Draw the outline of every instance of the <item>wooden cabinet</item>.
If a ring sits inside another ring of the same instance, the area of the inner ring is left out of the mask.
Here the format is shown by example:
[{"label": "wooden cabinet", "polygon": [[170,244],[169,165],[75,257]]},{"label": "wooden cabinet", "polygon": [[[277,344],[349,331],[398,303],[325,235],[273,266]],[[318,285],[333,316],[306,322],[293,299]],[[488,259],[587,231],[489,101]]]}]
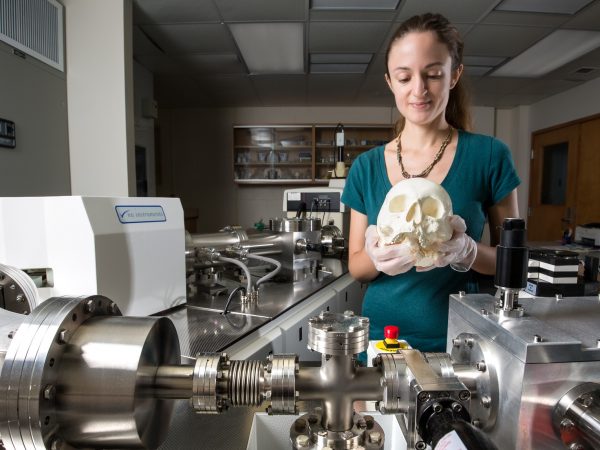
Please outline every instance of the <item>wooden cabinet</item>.
[{"label": "wooden cabinet", "polygon": [[[350,167],[355,158],[361,153],[379,145],[384,145],[393,138],[393,126],[344,126],[344,138],[345,142],[343,150],[345,165]],[[335,134],[336,126],[327,126],[317,125],[315,128],[315,159],[316,163],[315,172],[315,181],[325,181],[329,179],[332,170],[334,169],[337,155],[337,147],[335,144]]]},{"label": "wooden cabinet", "polygon": [[[276,126],[235,126],[233,130],[234,151],[233,155],[234,167],[234,182],[241,184],[326,184],[336,163],[337,148],[335,144],[335,125],[278,125]],[[376,146],[385,144],[393,138],[393,129],[392,125],[371,126],[354,125],[356,126],[344,126],[345,142],[343,153],[345,164],[349,167],[359,154]]]}]

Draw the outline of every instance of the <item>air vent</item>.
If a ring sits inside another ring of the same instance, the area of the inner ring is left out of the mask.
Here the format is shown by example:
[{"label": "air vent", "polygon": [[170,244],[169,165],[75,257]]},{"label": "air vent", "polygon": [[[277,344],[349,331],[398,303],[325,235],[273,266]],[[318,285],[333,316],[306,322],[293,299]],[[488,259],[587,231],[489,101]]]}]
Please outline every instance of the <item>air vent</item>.
[{"label": "air vent", "polygon": [[571,72],[567,75],[566,80],[571,81],[587,81],[595,78],[599,76],[600,69],[597,67],[584,66],[577,69]]},{"label": "air vent", "polygon": [[582,67],[573,72],[575,73],[573,74],[586,75],[598,69],[591,67]]},{"label": "air vent", "polygon": [[63,6],[55,0],[0,0],[0,39],[9,45],[59,70],[64,72],[63,36]]}]

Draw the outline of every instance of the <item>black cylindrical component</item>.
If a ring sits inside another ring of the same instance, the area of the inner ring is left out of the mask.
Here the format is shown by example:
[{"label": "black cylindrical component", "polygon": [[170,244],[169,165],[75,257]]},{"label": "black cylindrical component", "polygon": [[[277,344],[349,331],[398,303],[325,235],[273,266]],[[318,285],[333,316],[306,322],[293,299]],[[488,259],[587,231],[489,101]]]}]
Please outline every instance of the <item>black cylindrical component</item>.
[{"label": "black cylindrical component", "polygon": [[500,239],[500,245],[504,247],[525,247],[526,237],[525,220],[520,218],[507,218],[503,220],[502,231]]},{"label": "black cylindrical component", "polygon": [[[480,430],[458,416],[452,410],[446,409],[438,413],[432,414],[429,418],[426,425],[430,438],[427,443],[430,444],[433,450],[445,448],[463,448],[458,446],[459,443],[468,450],[497,450],[497,448],[487,435]],[[455,442],[458,438],[461,442]]]},{"label": "black cylindrical component", "polygon": [[528,258],[528,249],[526,246],[526,237],[525,220],[518,218],[508,218],[503,221],[500,243],[496,248],[496,264],[495,285],[498,287],[518,289],[525,287],[527,280]]}]

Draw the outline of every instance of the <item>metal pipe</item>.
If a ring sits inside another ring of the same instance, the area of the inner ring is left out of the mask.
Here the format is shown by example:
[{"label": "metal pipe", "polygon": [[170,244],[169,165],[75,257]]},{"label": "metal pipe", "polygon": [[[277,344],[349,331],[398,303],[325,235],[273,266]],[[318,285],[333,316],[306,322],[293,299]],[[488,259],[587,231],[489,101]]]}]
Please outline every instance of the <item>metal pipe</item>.
[{"label": "metal pipe", "polygon": [[355,400],[376,401],[381,400],[383,396],[380,380],[381,374],[378,368],[356,368],[352,357],[343,355],[336,355],[323,362],[320,368],[309,367],[301,368],[296,377],[296,389],[299,393],[299,400],[320,400],[324,403],[323,414],[323,427],[332,431],[345,431],[352,428],[352,405]]},{"label": "metal pipe", "polygon": [[238,233],[232,232],[216,232],[218,233],[192,234],[191,233],[188,245],[196,248],[203,247],[207,247],[219,249],[239,244],[244,240]]},{"label": "metal pipe", "polygon": [[566,412],[565,417],[573,422],[578,430],[582,433],[585,438],[593,448],[600,448],[600,408],[594,404],[587,406],[576,401],[572,403],[568,410]]},{"label": "metal pipe", "polygon": [[193,385],[193,381],[194,365],[188,365],[180,366],[167,365],[158,367],[154,379],[153,388],[154,398],[186,399],[192,397]]},{"label": "metal pipe", "polygon": [[466,386],[473,396],[477,393],[477,383],[483,372],[477,370],[475,366],[467,364],[457,364],[453,366],[455,376]]},{"label": "metal pipe", "polygon": [[191,234],[187,239],[186,246],[194,248],[211,248],[217,250],[223,250],[230,247],[240,247],[253,253],[265,255],[270,254],[280,254],[282,250],[281,236],[268,232],[255,232],[251,230],[246,231],[238,230],[229,230],[216,233],[196,234]]}]

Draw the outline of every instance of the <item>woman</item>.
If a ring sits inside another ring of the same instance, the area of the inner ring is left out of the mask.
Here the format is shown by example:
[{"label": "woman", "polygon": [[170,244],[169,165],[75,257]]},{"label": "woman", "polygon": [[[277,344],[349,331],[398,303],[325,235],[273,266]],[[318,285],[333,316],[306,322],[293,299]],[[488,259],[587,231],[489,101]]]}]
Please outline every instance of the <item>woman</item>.
[{"label": "woman", "polygon": [[[471,276],[469,269],[485,274],[493,274],[495,270],[495,246],[499,238],[497,229],[505,217],[518,217],[516,187],[520,184],[508,147],[492,137],[470,133],[470,120],[464,88],[461,82],[463,43],[456,29],[442,15],[429,13],[413,17],[402,24],[390,42],[386,55],[387,68],[385,77],[401,116],[398,136],[384,146],[375,148],[357,158],[349,173],[342,200],[351,210],[349,245],[349,269],[355,279],[370,283],[365,295],[362,314],[371,319],[371,339],[382,339],[384,325],[399,325],[401,337],[422,351],[445,351],[449,295],[466,289]],[[377,216],[389,189],[401,180],[416,176],[426,178],[443,186],[452,198],[454,215],[450,220],[454,230],[453,238],[439,247],[440,254],[433,266],[426,268],[415,267],[415,258],[403,244],[378,247]],[[486,218],[492,231],[491,247],[480,243]]]}]

